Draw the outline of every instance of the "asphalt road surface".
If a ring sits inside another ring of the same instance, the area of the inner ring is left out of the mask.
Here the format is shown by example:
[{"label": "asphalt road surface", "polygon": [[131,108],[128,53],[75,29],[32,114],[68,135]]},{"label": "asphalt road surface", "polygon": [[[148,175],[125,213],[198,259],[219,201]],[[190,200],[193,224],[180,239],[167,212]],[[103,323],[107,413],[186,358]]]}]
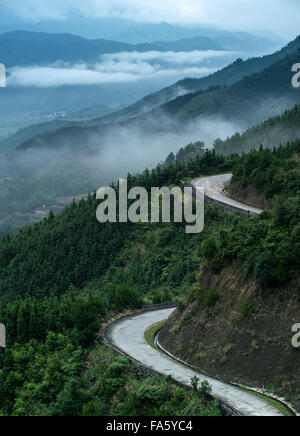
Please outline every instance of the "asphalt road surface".
[{"label": "asphalt road surface", "polygon": [[232,177],[232,174],[224,174],[220,175],[200,178],[193,180],[191,184],[197,188],[205,188],[205,195],[211,199],[226,205],[231,206],[242,211],[247,212],[251,214],[259,214],[263,212],[263,210],[246,204],[233,199],[226,195],[225,195],[223,191],[225,186],[229,183]]},{"label": "asphalt road surface", "polygon": [[252,394],[230,385],[208,377],[195,371],[157,350],[149,346],[144,337],[144,334],[147,328],[155,323],[169,318],[174,309],[163,309],[163,310],[144,312],[138,315],[121,319],[110,326],[107,336],[111,343],[120,349],[128,355],[138,361],[145,367],[149,368],[158,372],[165,376],[171,375],[176,380],[189,386],[192,378],[196,376],[201,380],[206,380],[211,384],[213,391],[213,396],[230,406],[244,416],[282,416],[280,412],[267,402]]}]

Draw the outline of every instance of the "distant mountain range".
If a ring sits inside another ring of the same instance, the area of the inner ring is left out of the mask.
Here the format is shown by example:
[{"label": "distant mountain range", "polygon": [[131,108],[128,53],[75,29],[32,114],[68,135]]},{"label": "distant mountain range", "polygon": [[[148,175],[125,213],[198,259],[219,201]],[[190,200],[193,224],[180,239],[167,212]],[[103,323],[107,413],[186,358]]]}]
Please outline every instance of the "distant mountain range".
[{"label": "distant mountain range", "polygon": [[99,61],[101,55],[123,52],[140,52],[157,51],[161,52],[174,51],[174,52],[198,50],[203,51],[209,50],[222,51],[223,47],[209,37],[201,36],[170,42],[159,41],[135,45],[101,39],[97,40],[90,40],[77,36],[69,34],[51,34],[34,32],[16,31],[0,35],[0,60],[8,67],[21,66],[33,64],[41,65],[54,63],[59,60],[72,63],[80,61],[92,62]]},{"label": "distant mountain range", "polygon": [[[212,39],[203,36],[179,40],[174,42],[159,41],[134,45],[125,43],[105,40],[89,40],[72,34],[50,34],[20,31],[15,31],[0,35],[0,62],[6,64],[8,71],[8,87],[1,89],[0,117],[13,116],[21,116],[25,113],[44,116],[52,115],[58,112],[72,112],[101,104],[113,109],[127,106],[139,100],[146,95],[163,88],[186,76],[185,69],[192,67],[197,68],[199,72],[198,77],[221,68],[231,62],[236,56],[235,52],[226,51]],[[84,63],[87,70],[99,70],[94,66],[101,64],[97,77],[98,82],[92,85],[86,77],[91,77],[91,73],[76,73],[75,77],[84,77],[83,82],[74,82],[69,78],[74,76],[71,71],[62,72],[65,82],[59,86],[59,76],[54,71],[42,72],[35,71],[36,76],[43,79],[48,73],[53,81],[58,80],[58,85],[53,84],[45,87],[39,87],[39,80],[31,82],[31,86],[23,82],[23,72],[17,70],[18,81],[11,80],[12,68],[34,66],[35,69],[45,66],[60,68],[75,69],[76,63]],[[113,57],[116,52],[127,52],[128,62],[133,65],[134,69],[129,69],[124,54],[115,59]],[[196,57],[188,56],[191,49],[200,51]],[[100,116],[100,112],[96,110],[90,118]],[[111,74],[119,77],[111,79],[110,73],[114,71],[119,74]],[[154,75],[148,74],[150,70],[160,73]],[[153,60],[154,52],[157,52],[157,59]],[[139,64],[145,64],[146,68],[139,68]],[[181,58],[178,52],[186,52]],[[114,64],[120,64],[114,70]],[[144,60],[144,52],[148,53]],[[100,57],[106,53],[105,59]],[[169,51],[173,52],[170,57]],[[129,81],[125,78],[130,76]]]},{"label": "distant mountain range", "polygon": [[200,36],[208,37],[214,40],[218,44],[229,50],[256,52],[264,51],[282,45],[285,41],[275,35],[268,35],[263,37],[243,32],[226,31],[221,29],[202,27],[187,27],[175,25],[164,22],[157,24],[131,21],[123,19],[113,18],[85,18],[80,15],[74,14],[65,20],[46,20],[38,22],[25,22],[14,15],[5,8],[5,6],[0,6],[0,14],[1,30],[3,33],[17,30],[52,33],[69,33],[79,35],[86,38],[93,39],[105,39],[117,41],[130,44],[151,43],[154,41],[168,41],[173,42],[181,39],[192,38]]},{"label": "distant mountain range", "polygon": [[[299,62],[300,37],[281,50],[271,56],[252,59],[246,62],[239,60],[210,78],[198,80],[187,79],[157,93],[149,96],[132,106],[107,116],[90,120],[76,121],[61,120],[30,127],[0,143],[0,149],[5,156],[1,156],[1,176],[3,183],[0,192],[0,197],[7,206],[2,215],[8,214],[8,223],[14,214],[46,203],[46,199],[55,192],[56,196],[68,196],[92,190],[130,171],[134,171],[132,164],[144,167],[152,163],[145,164],[150,152],[157,162],[163,154],[167,155],[170,150],[187,144],[185,133],[190,129],[196,140],[202,140],[206,125],[211,123],[214,139],[220,135],[224,138],[224,124],[230,124],[233,131],[262,122],[271,116],[278,114],[300,102],[300,89],[291,87],[292,65]],[[244,136],[239,136],[236,148],[234,136],[228,143],[217,142],[218,150],[243,150],[241,145],[244,141],[247,149],[256,139],[268,137],[268,141],[277,136],[271,120],[263,128],[259,127],[261,133],[255,137],[256,129],[250,131]],[[17,204],[6,199],[15,198],[10,192],[20,192],[21,187],[23,193],[21,202]],[[289,113],[280,126],[280,133],[290,129],[289,124],[284,121],[290,117]],[[295,130],[292,122],[293,135],[278,135],[278,139],[293,138]]]},{"label": "distant mountain range", "polygon": [[[211,75],[198,79],[187,78],[178,82],[171,86],[151,94],[134,104],[117,112],[112,115],[105,118],[106,121],[119,119],[118,120],[123,121],[129,118],[133,118],[173,100],[181,94],[193,93],[197,91],[206,91],[211,87],[232,85],[246,77],[260,72],[286,57],[299,52],[300,57],[300,36],[280,50],[274,53],[269,55],[251,58],[245,61],[238,59],[233,63]],[[287,71],[290,72],[289,66]]]},{"label": "distant mountain range", "polygon": [[230,86],[219,86],[210,88],[205,91],[200,91],[182,96],[158,108],[171,117],[182,122],[206,115],[211,116],[221,116],[231,120],[240,121],[252,125],[260,122],[272,115],[279,114],[286,109],[289,108],[300,101],[300,89],[292,88],[291,81],[292,76],[291,67],[298,62],[300,53],[297,52],[278,61],[267,68],[259,72],[246,77]]},{"label": "distant mountain range", "polygon": [[285,111],[283,114],[271,118],[256,126],[246,130],[243,134],[237,133],[233,136],[223,141],[218,139],[215,143],[215,148],[217,153],[225,156],[226,155],[247,153],[261,146],[272,149],[281,145],[294,141],[300,137],[300,105],[296,105],[290,110]]},{"label": "distant mountain range", "polygon": [[[212,75],[202,79],[186,79],[160,91],[144,98],[133,105],[107,116],[97,119],[75,123],[66,121],[47,123],[30,127],[5,140],[0,143],[0,148],[5,151],[19,147],[26,148],[49,145],[54,148],[59,141],[75,141],[77,128],[84,137],[88,137],[90,128],[94,132],[115,123],[143,123],[147,126],[147,118],[159,117],[161,112],[178,121],[184,122],[202,116],[213,116],[217,115],[232,119],[237,119],[249,125],[264,121],[268,117],[281,112],[297,103],[300,99],[299,91],[291,88],[291,66],[299,60],[300,50],[300,36],[285,47],[272,55],[250,59],[246,61],[238,60],[222,70]],[[276,104],[270,103],[272,99],[276,100]]]},{"label": "distant mountain range", "polygon": [[[35,126],[17,134],[1,144],[7,151],[9,143],[15,150],[14,156],[26,150],[50,149],[59,151],[62,146],[74,150],[83,150],[90,141],[91,136],[101,137],[111,130],[116,131],[121,127],[134,129],[139,128],[150,134],[156,132],[159,128],[163,131],[174,131],[180,124],[184,125],[188,122],[206,117],[214,118],[218,117],[233,122],[239,122],[246,126],[250,126],[263,121],[269,117],[278,114],[300,102],[300,90],[291,87],[291,66],[299,60],[299,54],[296,48],[300,38],[294,43],[295,50],[294,54],[285,57],[259,72],[246,77],[232,85],[226,86],[218,86],[201,91],[185,94],[155,108],[142,113],[135,117],[126,119],[126,109],[122,111],[124,120],[120,120],[120,113],[94,120],[76,123],[58,124],[53,123]],[[159,120],[164,117],[169,120],[167,124],[163,123],[159,127]]]}]

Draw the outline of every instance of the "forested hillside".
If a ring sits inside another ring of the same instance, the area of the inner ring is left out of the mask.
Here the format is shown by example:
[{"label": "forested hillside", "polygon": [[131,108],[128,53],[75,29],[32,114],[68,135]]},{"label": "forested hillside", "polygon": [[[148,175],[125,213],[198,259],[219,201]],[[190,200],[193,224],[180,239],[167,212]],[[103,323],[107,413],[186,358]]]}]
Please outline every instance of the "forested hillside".
[{"label": "forested hillside", "polygon": [[[162,113],[177,121],[184,122],[203,116],[221,116],[233,120],[246,122],[252,125],[269,117],[272,112],[279,113],[287,107],[291,107],[295,103],[299,102],[299,89],[291,87],[292,72],[290,67],[298,62],[299,56],[295,49],[294,54],[285,57],[260,72],[248,76],[230,86],[217,86],[194,93],[186,94],[171,101],[150,112],[141,115],[128,123],[128,127],[133,123],[138,123],[147,126],[150,130],[153,123],[153,117],[160,117]],[[88,141],[89,135],[102,132],[103,126],[100,118],[98,126],[94,121],[92,127],[84,126],[61,129],[56,132],[34,137],[19,146],[16,150],[21,150],[39,147],[57,147],[57,144],[67,143],[74,144],[76,136],[80,135],[83,143]],[[111,121],[115,121],[114,128],[119,125],[116,121],[120,117],[118,113],[112,116]],[[109,124],[107,122],[103,125],[108,128]],[[139,110],[139,114],[144,111]]]},{"label": "forested hillside", "polygon": [[224,155],[229,155],[233,153],[243,154],[253,150],[261,145],[265,148],[279,147],[281,143],[284,144],[288,141],[295,141],[300,135],[300,106],[296,105],[293,109],[285,111],[282,115],[273,117],[262,123],[247,130],[243,134],[237,133],[232,137],[225,140],[216,140],[214,146],[217,153]]},{"label": "forested hillside", "polygon": [[106,120],[119,118],[120,119],[137,116],[142,113],[161,105],[177,97],[178,93],[183,92],[188,92],[205,91],[211,87],[231,85],[250,75],[260,72],[282,59],[300,50],[300,36],[285,47],[273,54],[259,57],[250,58],[245,61],[238,59],[233,63],[222,69],[208,76],[199,79],[187,78],[178,82],[170,87],[164,89],[148,96],[136,103],[120,111],[112,116],[105,117]]},{"label": "forested hillside", "polygon": [[196,276],[195,284],[182,293],[182,299],[175,314],[170,318],[160,334],[160,341],[165,348],[182,360],[202,371],[206,371],[213,376],[219,376],[224,380],[252,387],[264,386],[269,392],[275,392],[292,401],[299,407],[300,356],[298,350],[291,347],[291,328],[297,321],[300,308],[299,263],[300,237],[299,227],[300,211],[300,171],[299,160],[300,141],[274,150],[260,150],[241,157],[232,168],[234,176],[229,190],[236,196],[250,187],[255,188],[265,199],[265,211],[260,217],[244,218],[226,214],[219,216],[216,226],[210,230],[201,245],[202,267]]},{"label": "forested hillside", "polygon": [[[299,313],[299,288],[292,286],[299,271],[300,236],[299,231],[300,206],[299,199],[299,174],[295,157],[300,151],[298,142],[283,149],[240,157],[223,158],[210,151],[187,163],[180,163],[129,177],[129,187],[142,186],[147,187],[179,184],[181,180],[195,177],[201,174],[214,174],[233,170],[236,178],[245,172],[250,175],[244,182],[252,181],[251,162],[259,162],[258,181],[272,158],[273,169],[289,168],[290,172],[278,192],[281,196],[272,209],[259,216],[251,218],[223,212],[211,205],[207,206],[205,231],[197,235],[187,235],[183,224],[98,224],[95,214],[98,203],[93,194],[78,204],[74,203],[58,216],[50,214],[49,218],[12,236],[7,236],[0,242],[0,320],[6,324],[8,332],[8,349],[0,351],[0,410],[2,414],[31,415],[172,414],[219,414],[218,405],[171,387],[170,381],[146,380],[139,374],[135,374],[125,361],[113,358],[107,351],[94,345],[97,332],[108,317],[127,308],[135,309],[146,303],[157,303],[183,297],[184,301],[179,303],[179,313],[185,313],[185,296],[195,297],[203,273],[209,268],[216,277],[234,267],[256,283],[258,296],[263,295],[259,310],[266,310],[266,300],[281,298],[283,287],[286,291],[283,302],[293,301],[295,313]],[[216,313],[228,304],[213,289],[205,296],[205,291],[199,290],[199,301],[203,302]],[[283,392],[295,401],[297,374],[286,373],[283,365],[280,371],[293,390],[281,388]],[[293,191],[287,195],[287,185],[294,170]],[[282,359],[290,357],[291,349],[281,351]],[[252,313],[252,299],[244,307]],[[299,366],[296,353],[292,366]],[[264,375],[268,379],[268,368]],[[177,338],[174,342],[179,347]]]},{"label": "forested hillside", "polygon": [[16,31],[0,35],[0,59],[8,67],[20,66],[36,64],[42,65],[56,62],[57,61],[71,62],[88,61],[99,61],[101,55],[110,53],[158,51],[160,52],[171,51],[215,50],[219,51],[223,49],[218,43],[208,37],[201,37],[170,42],[159,41],[151,43],[134,45],[102,39],[89,40],[72,34],[51,34],[36,32]]},{"label": "forested hillside", "polygon": [[[87,200],[71,206],[55,218],[51,213],[48,219],[34,226],[22,230],[15,236],[7,236],[0,242],[0,296],[0,320],[6,325],[8,334],[8,349],[0,351],[0,413],[6,415],[99,415],[103,414],[148,415],[156,414],[201,415],[220,415],[217,403],[173,387],[168,380],[162,381],[137,374],[131,369],[126,361],[117,359],[104,349],[94,345],[97,332],[108,317],[125,309],[137,309],[144,303],[171,301],[180,291],[180,285],[187,286],[193,282],[197,264],[198,238],[187,238],[183,225],[153,225],[113,224],[99,225],[95,216],[97,203],[93,194]],[[230,168],[233,162],[208,154],[192,163],[144,173],[136,177],[129,177],[129,186],[139,185],[148,188],[169,183],[179,183],[182,177],[202,171],[209,173]]]},{"label": "forested hillside", "polygon": [[257,73],[286,57],[300,50],[300,35],[295,40],[291,42],[285,47],[275,53],[269,55],[258,57],[249,58],[248,60],[244,61],[238,58],[235,62],[221,70],[205,78],[197,79],[188,78],[182,81],[179,81],[177,85],[192,91],[199,90],[205,90],[211,86],[226,85],[230,85],[240,80],[249,75]]},{"label": "forested hillside", "polygon": [[[251,58],[245,61],[238,59],[235,62],[211,75],[200,79],[192,79],[188,78],[178,82],[171,86],[160,91],[153,93],[130,106],[121,110],[114,114],[101,118],[104,122],[122,120],[135,117],[147,112],[174,99],[180,94],[188,92],[193,92],[201,90],[206,90],[210,87],[231,85],[247,76],[259,72],[280,60],[300,50],[300,36],[285,47],[277,52],[273,54],[265,56]],[[11,142],[15,145],[19,145],[37,134],[43,133],[41,127],[37,132],[34,127],[30,133],[30,130],[24,131],[24,136],[19,135],[3,141],[1,147],[6,147],[10,146]],[[49,123],[49,131],[53,131],[53,123]],[[47,127],[43,126],[44,131]],[[55,130],[59,129],[58,125]]]},{"label": "forested hillside", "polygon": [[[0,416],[7,416],[132,416],[172,416],[176,414],[182,416],[220,416],[221,412],[217,402],[209,399],[197,392],[191,392],[175,387],[170,379],[161,380],[156,377],[148,377],[134,370],[127,359],[117,358],[104,347],[98,345],[97,332],[111,314],[112,306],[108,306],[95,292],[81,291],[73,288],[60,297],[36,298],[30,297],[5,303],[1,300],[0,309],[1,321],[6,323],[8,331],[8,346],[6,350],[0,349]],[[140,302],[139,295],[120,290],[109,299],[116,309],[139,307]]]},{"label": "forested hillside", "polygon": [[[48,295],[53,292],[60,295],[72,282],[75,286],[80,286],[87,281],[108,273],[109,267],[116,262],[120,263],[120,258],[117,254],[126,246],[136,240],[138,233],[144,235],[146,228],[126,223],[99,225],[95,218],[95,214],[97,202],[94,195],[90,195],[87,201],[81,200],[78,204],[74,203],[61,214],[54,218],[52,213],[48,220],[36,224],[32,227],[24,228],[15,236],[4,238],[0,251],[0,276],[1,280],[0,287],[1,294],[15,295],[38,294]],[[233,160],[218,157],[213,153],[206,154],[187,164],[180,164],[162,169],[159,167],[151,172],[147,171],[138,176],[129,176],[129,186],[145,186],[148,190],[153,186],[162,186],[174,183],[179,184],[184,177],[192,176],[196,177],[200,173],[211,174],[230,170]],[[147,291],[151,285],[159,286],[151,264],[148,279],[140,283]],[[182,274],[174,275],[179,281],[190,266],[181,261]],[[181,230],[174,242],[185,229],[182,225]],[[170,268],[177,269],[176,261]],[[161,232],[167,231],[163,224]],[[89,262],[91,254],[95,261]],[[177,225],[171,230],[176,233]],[[170,274],[170,284],[174,283]],[[132,280],[136,280],[135,273]],[[81,236],[78,240],[78,231]],[[153,229],[151,224],[148,229]]]},{"label": "forested hillside", "polygon": [[300,163],[299,159],[300,147],[300,140],[293,143],[288,143],[286,147],[281,146],[273,151],[260,149],[259,151],[253,152],[245,156],[241,163],[235,166],[233,170],[233,176],[230,187],[234,192],[236,185],[246,189],[250,186],[254,186],[258,192],[263,194],[264,200],[274,202],[274,198],[286,198],[296,196],[300,191]]},{"label": "forested hillside", "polygon": [[268,118],[273,112],[277,114],[281,113],[284,109],[289,108],[294,104],[299,102],[300,95],[299,88],[293,88],[291,85],[292,76],[291,67],[300,60],[297,52],[280,60],[262,71],[246,77],[230,86],[221,86],[213,87],[205,91],[201,91],[183,96],[163,105],[160,109],[170,116],[182,122],[201,116],[222,116],[231,120],[238,120],[250,124],[254,124]]}]

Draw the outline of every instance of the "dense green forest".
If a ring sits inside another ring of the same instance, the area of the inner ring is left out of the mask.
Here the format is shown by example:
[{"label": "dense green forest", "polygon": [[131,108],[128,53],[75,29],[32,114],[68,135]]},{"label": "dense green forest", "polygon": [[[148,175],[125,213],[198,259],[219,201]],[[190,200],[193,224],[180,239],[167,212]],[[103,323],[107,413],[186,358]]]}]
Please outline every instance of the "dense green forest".
[{"label": "dense green forest", "polygon": [[168,167],[172,165],[176,165],[176,163],[187,163],[190,161],[194,160],[197,156],[202,156],[205,152],[205,143],[201,141],[197,141],[199,142],[189,144],[185,147],[182,147],[175,155],[172,151],[163,164],[164,166]]},{"label": "dense green forest", "polygon": [[[76,204],[75,202],[56,217],[51,213],[47,219],[30,227],[20,230],[17,235],[5,236],[0,243],[0,319],[8,328],[8,348],[0,351],[0,410],[2,415],[49,415],[154,414],[219,415],[220,411],[216,403],[192,393],[174,387],[169,380],[146,378],[132,369],[124,359],[116,359],[105,349],[96,345],[101,324],[114,313],[118,313],[124,309],[136,309],[145,303],[157,303],[177,299],[195,284],[198,273],[206,262],[216,274],[227,264],[235,264],[260,284],[262,292],[276,294],[282,283],[294,278],[299,272],[300,229],[299,166],[296,157],[299,151],[299,141],[271,151],[262,150],[240,157],[236,155],[226,158],[218,155],[213,151],[198,155],[194,160],[163,167],[134,176],[128,175],[128,187],[143,186],[149,190],[153,186],[173,185],[202,174],[214,174],[233,170],[235,180],[256,184],[261,187],[270,185],[267,194],[274,202],[273,208],[256,217],[250,217],[224,212],[209,204],[205,211],[206,224],[204,232],[196,235],[186,235],[183,224],[98,224],[95,214],[98,203],[94,194]],[[280,184],[272,187],[274,172],[279,174]],[[300,298],[298,288],[290,298]],[[208,301],[215,299],[212,293]]]},{"label": "dense green forest", "polygon": [[[21,230],[16,236],[5,237],[0,247],[0,293],[23,295],[27,293],[34,294],[49,294],[52,290],[57,294],[63,292],[68,284],[72,283],[76,286],[81,285],[88,280],[98,277],[110,267],[113,262],[120,262],[120,249],[133,243],[140,233],[144,238],[147,227],[134,226],[130,223],[124,223],[100,225],[95,218],[95,213],[97,202],[94,195],[90,195],[87,201],[83,200],[78,204],[74,203],[57,217],[50,216],[47,220]],[[171,184],[178,184],[186,177],[195,177],[200,173],[211,174],[230,170],[237,157],[227,159],[218,156],[213,152],[207,152],[204,156],[200,156],[186,164],[178,164],[163,169],[159,167],[155,170],[145,172],[137,176],[128,176],[128,186],[143,186],[150,190],[151,186],[163,186]],[[176,227],[167,230],[163,224],[161,233],[171,231],[176,233]],[[181,226],[177,239],[184,233],[184,226]],[[150,234],[154,226],[149,225]],[[95,260],[90,263],[91,255]],[[78,239],[78,231],[82,237]],[[16,266],[17,270],[13,271]]]},{"label": "dense green forest", "polygon": [[300,49],[300,35],[295,40],[291,42],[285,47],[275,53],[269,55],[251,58],[244,61],[242,59],[238,59],[234,62],[221,70],[216,72],[213,74],[200,79],[187,78],[177,83],[177,85],[192,91],[200,90],[204,90],[212,86],[229,85],[239,81],[245,77],[263,70],[287,56],[292,54]]},{"label": "dense green forest", "polygon": [[291,197],[296,196],[300,189],[300,163],[299,159],[300,147],[300,139],[293,143],[289,143],[284,147],[275,148],[273,151],[260,147],[259,151],[253,152],[243,157],[240,163],[233,168],[233,177],[231,183],[233,186],[235,182],[241,183],[244,188],[251,184],[258,189],[258,191],[263,192],[265,200],[270,200],[277,196]]},{"label": "dense green forest", "polygon": [[[136,226],[130,223],[107,224],[101,225],[95,220],[97,201],[94,194],[87,199],[73,204],[55,218],[51,213],[48,219],[22,230],[15,236],[8,236],[3,239],[0,246],[0,295],[21,296],[28,294],[37,296],[60,295],[67,290],[70,284],[79,287],[94,279],[101,279],[103,283],[115,285],[116,281],[125,282],[130,285],[135,284],[146,291],[157,288],[164,283],[176,288],[190,275],[191,281],[196,268],[200,253],[194,259],[193,246],[197,247],[206,233],[210,234],[215,222],[225,221],[222,237],[223,244],[233,249],[235,242],[231,235],[232,225],[236,235],[240,227],[242,232],[249,233],[252,227],[262,226],[262,237],[267,239],[274,223],[280,224],[278,215],[283,206],[293,206],[286,216],[292,215],[289,224],[293,224],[298,215],[293,209],[298,207],[299,170],[297,161],[290,156],[299,152],[299,141],[284,148],[268,151],[253,152],[240,158],[236,155],[229,158],[218,156],[214,152],[208,152],[192,161],[150,171],[134,176],[128,176],[129,186],[143,186],[149,190],[153,186],[180,184],[181,180],[195,177],[201,174],[212,174],[233,171],[235,179],[241,177],[244,183],[258,183],[267,187],[269,199],[282,192],[289,196],[274,200],[275,207],[261,216],[248,219],[239,216],[224,214],[211,208],[206,210],[207,218],[206,231],[202,234],[191,237],[184,234],[184,225],[176,224],[140,225]],[[148,247],[154,258],[148,263],[141,257],[143,250],[138,248],[137,240]],[[249,247],[249,259],[254,257],[253,248]],[[134,263],[127,263],[131,256],[135,253]],[[279,239],[276,248],[282,254]],[[293,268],[293,262],[288,262],[289,268]],[[274,176],[274,171],[278,175],[279,183]],[[191,248],[186,257],[183,252]],[[245,170],[248,175],[249,179],[244,178]],[[270,177],[272,181],[266,181],[265,176]],[[272,237],[279,238],[276,232]],[[296,248],[291,246],[291,253]],[[161,278],[165,273],[166,279]],[[257,239],[253,243],[258,244]]]},{"label": "dense green forest", "polygon": [[238,198],[247,201],[253,192],[257,194],[257,199],[265,198],[264,212],[254,217],[245,217],[221,212],[218,218],[207,218],[202,243],[199,239],[200,266],[197,270],[194,285],[190,285],[185,289],[181,287],[181,298],[176,311],[169,319],[160,333],[159,340],[164,348],[201,372],[206,371],[213,376],[221,375],[223,380],[257,388],[265,386],[268,392],[289,400],[299,411],[299,349],[291,347],[291,326],[298,322],[300,310],[300,287],[299,283],[300,261],[300,163],[299,158],[300,140],[270,151],[262,149],[241,156],[233,166],[233,180],[228,189]]},{"label": "dense green forest", "polygon": [[277,147],[289,141],[294,141],[299,138],[300,132],[299,126],[300,124],[300,105],[295,105],[291,110],[287,110],[281,115],[273,117],[258,125],[246,130],[243,134],[237,133],[224,141],[217,139],[214,144],[215,149],[218,154],[229,155],[236,153],[240,154],[250,152],[251,150],[258,149],[261,145],[265,148],[270,148]]},{"label": "dense green forest", "polygon": [[[201,391],[189,392],[172,384],[172,380],[147,376],[133,369],[125,358],[117,358],[109,351],[95,342],[99,328],[110,310],[96,294],[77,290],[73,288],[60,297],[52,297],[40,299],[29,297],[0,305],[0,320],[6,323],[8,333],[8,349],[0,351],[0,416],[12,415],[17,416],[126,416],[179,415],[220,416],[221,412],[217,402],[206,398]],[[111,299],[119,311],[123,308],[137,308],[140,303],[140,296],[119,291]]]},{"label": "dense green forest", "polygon": [[[298,140],[293,143],[289,143],[285,146],[269,150],[260,149],[243,156],[240,161],[234,166],[231,184],[240,183],[244,188],[251,184],[256,187],[272,205],[272,210],[265,211],[256,224],[256,232],[263,237],[256,243],[252,240],[249,220],[249,231],[242,245],[243,249],[236,246],[236,242],[231,243],[236,251],[236,255],[251,267],[251,263],[257,281],[266,289],[271,289],[277,284],[286,282],[290,279],[298,276],[300,264],[299,260],[300,240],[299,224],[300,212],[299,206],[300,182],[300,164],[299,160],[300,146],[300,141]],[[269,225],[266,225],[265,217],[269,220]],[[238,235],[239,228],[234,232]],[[256,263],[252,262],[256,257]]]},{"label": "dense green forest", "polygon": [[295,53],[279,60],[261,71],[251,75],[247,75],[237,82],[229,86],[215,86],[179,97],[153,111],[154,115],[159,110],[163,109],[166,114],[179,121],[184,122],[194,119],[200,116],[219,116],[231,120],[238,121],[252,125],[256,124],[268,118],[272,113],[279,114],[284,110],[299,102],[300,96],[299,89],[291,87],[292,74],[291,67],[299,61],[299,54],[297,50]]},{"label": "dense green forest", "polygon": [[[31,227],[23,229],[15,236],[6,236],[1,243],[1,285],[0,320],[6,325],[8,333],[8,349],[0,351],[1,365],[0,409],[2,414],[25,415],[47,415],[152,414],[173,414],[175,409],[178,415],[219,415],[220,411],[217,404],[199,396],[174,387],[167,381],[144,377],[134,372],[125,361],[119,361],[102,348],[93,345],[102,322],[113,313],[141,307],[143,302],[158,302],[172,299],[179,290],[171,291],[161,274],[166,263],[162,264],[152,240],[157,240],[157,245],[163,245],[170,234],[174,235],[173,248],[174,252],[181,246],[180,256],[185,250],[185,234],[183,228],[177,233],[178,229],[175,225],[168,229],[163,225],[157,225],[155,230],[148,226],[135,226],[131,224],[101,225],[96,221],[95,214],[97,203],[92,194],[86,201],[82,200],[79,204],[74,203],[56,218],[51,213],[49,218]],[[149,171],[136,177],[129,176],[129,185],[141,184],[147,187],[180,180],[189,171],[185,165],[180,165],[163,170]],[[188,257],[179,273],[175,264],[168,280],[169,284],[193,281],[187,272],[196,268]],[[208,154],[205,158],[199,159],[188,167],[196,173],[199,164],[211,172],[223,167],[225,159]],[[149,260],[144,262],[143,278],[139,276],[136,248],[144,237],[148,240]],[[128,270],[124,272],[124,263],[131,259]],[[149,278],[140,286],[145,276]],[[8,269],[12,275],[7,276]]]}]

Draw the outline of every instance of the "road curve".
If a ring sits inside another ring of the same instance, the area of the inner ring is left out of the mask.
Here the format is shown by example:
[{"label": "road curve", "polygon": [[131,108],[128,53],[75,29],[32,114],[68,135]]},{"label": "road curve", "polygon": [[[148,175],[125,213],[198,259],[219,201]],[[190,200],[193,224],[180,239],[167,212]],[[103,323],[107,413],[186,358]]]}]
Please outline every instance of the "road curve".
[{"label": "road curve", "polygon": [[225,186],[229,183],[232,177],[232,174],[223,174],[221,175],[198,178],[191,182],[192,186],[196,188],[205,188],[205,195],[212,200],[227,206],[245,213],[249,212],[252,215],[262,214],[263,210],[246,204],[233,199],[226,195],[225,195],[223,191]]},{"label": "road curve", "polygon": [[211,378],[197,372],[149,346],[144,337],[144,333],[148,327],[160,321],[167,319],[171,315],[175,308],[146,312],[121,319],[109,326],[106,331],[106,336],[110,343],[124,352],[130,357],[136,360],[146,367],[158,372],[164,376],[171,375],[176,380],[190,387],[190,380],[196,375],[200,380],[208,380],[212,387],[213,391],[213,396],[237,411],[244,416],[283,416],[278,410],[265,401],[252,394],[220,381]]}]

